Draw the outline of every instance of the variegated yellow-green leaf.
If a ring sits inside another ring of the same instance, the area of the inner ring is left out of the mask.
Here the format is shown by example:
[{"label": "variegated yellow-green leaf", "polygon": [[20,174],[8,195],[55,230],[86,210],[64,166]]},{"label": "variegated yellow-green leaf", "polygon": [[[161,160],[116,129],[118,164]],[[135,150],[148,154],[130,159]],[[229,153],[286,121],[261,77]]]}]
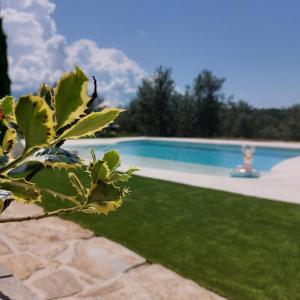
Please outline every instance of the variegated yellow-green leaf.
[{"label": "variegated yellow-green leaf", "polygon": [[80,196],[82,200],[85,200],[88,192],[88,189],[85,188],[80,180],[75,173],[72,172],[68,174],[69,176],[70,181],[73,187],[74,187],[78,194],[78,196]]},{"label": "variegated yellow-green leaf", "polygon": [[139,170],[136,168],[130,168],[127,172],[123,173],[115,172],[112,174],[111,175],[109,180],[112,182],[114,182],[123,181],[121,182],[127,181],[131,178],[133,173]]},{"label": "variegated yellow-green leaf", "polygon": [[43,98],[44,98],[48,105],[52,108],[54,108],[54,89],[47,85],[48,84],[42,83],[39,90],[39,96]]},{"label": "variegated yellow-green leaf", "polygon": [[11,96],[6,96],[0,100],[0,106],[5,116],[13,115],[15,106],[15,101],[13,97]]},{"label": "variegated yellow-green leaf", "polygon": [[120,188],[116,187],[112,184],[107,184],[100,182],[91,187],[89,196],[88,201],[93,209],[95,209],[97,213],[102,213],[106,214],[110,211],[114,210],[122,204],[122,192]]},{"label": "variegated yellow-green leaf", "polygon": [[[47,191],[49,193],[64,200],[69,200],[73,198],[76,201],[80,202],[82,199],[81,195],[78,195],[78,190],[74,186],[70,179],[69,174],[69,170],[62,168],[44,168],[34,176],[31,180],[33,182],[40,188]],[[72,169],[72,173],[79,179],[84,189],[89,189],[91,180],[90,174],[85,167],[78,168]]]},{"label": "variegated yellow-green leaf", "polygon": [[90,136],[94,135],[97,132],[101,130],[106,127],[115,120],[115,118],[124,110],[115,108],[107,108],[99,112],[94,112],[82,118],[75,124],[70,128],[65,131],[59,138],[58,141],[60,141],[63,139],[77,139],[81,137]]},{"label": "variegated yellow-green leaf", "polygon": [[16,131],[14,129],[10,128],[8,128],[5,133],[2,143],[1,147],[3,152],[9,152],[12,148],[16,142]]},{"label": "variegated yellow-green leaf", "polygon": [[0,184],[1,188],[9,191],[13,193],[12,199],[19,201],[26,202],[35,202],[40,201],[40,194],[35,188],[34,184],[28,182],[22,179],[15,180],[11,179],[1,179]]},{"label": "variegated yellow-green leaf", "polygon": [[100,205],[97,203],[91,203],[88,207],[87,209],[83,209],[83,212],[88,213],[101,214],[105,214],[106,216],[109,212],[114,211],[121,206],[123,201],[121,199],[117,201],[109,201],[105,202]]},{"label": "variegated yellow-green leaf", "polygon": [[25,177],[35,170],[45,168],[55,168],[74,169],[83,167],[82,161],[76,154],[60,148],[50,147],[52,148],[46,148],[41,150],[37,152],[35,156],[28,157],[23,163],[21,163],[16,167],[9,171],[8,175],[13,178],[18,178]]},{"label": "variegated yellow-green leaf", "polygon": [[89,102],[90,98],[87,93],[88,81],[87,76],[83,73],[81,69],[76,66],[75,68],[75,72],[69,72],[64,74],[59,81],[55,90],[54,98],[56,113],[57,130],[79,118],[87,107],[87,103]]},{"label": "variegated yellow-green leaf", "polygon": [[16,167],[12,169],[8,172],[8,176],[11,178],[16,179],[26,178],[27,176],[33,172],[38,169],[42,169],[43,168],[43,164],[41,162],[35,161],[27,161],[25,162],[20,164]]},{"label": "variegated yellow-green leaf", "polygon": [[83,162],[77,154],[61,148],[53,147],[48,147],[50,148],[45,148],[40,150],[36,153],[34,157],[30,158],[31,159],[29,160],[42,162],[45,166],[55,167],[62,168],[77,168],[81,166]]},{"label": "variegated yellow-green leaf", "polygon": [[0,122],[0,145],[1,149],[0,154],[7,153],[11,150],[16,141],[16,133],[14,129],[8,127],[8,121],[7,123],[6,119],[1,119]]},{"label": "variegated yellow-green leaf", "polygon": [[108,167],[111,172],[113,171],[120,166],[120,156],[118,152],[114,150],[108,152],[106,152],[103,157],[103,160],[107,162]]},{"label": "variegated yellow-green leaf", "polygon": [[16,116],[17,122],[24,135],[26,144],[25,147],[25,153],[34,148],[39,148],[47,146],[52,141],[55,134],[53,116],[53,112],[43,98],[38,96],[28,95],[20,98],[17,104],[16,109]]},{"label": "variegated yellow-green leaf", "polygon": [[100,160],[99,159],[91,168],[91,175],[94,182],[97,183],[99,179],[100,180],[104,182],[108,180],[110,175],[110,171],[106,161]]},{"label": "variegated yellow-green leaf", "polygon": [[7,154],[3,154],[2,151],[2,149],[0,149],[0,154],[1,152],[0,157],[0,170],[3,169],[8,162],[9,160],[9,158]]}]

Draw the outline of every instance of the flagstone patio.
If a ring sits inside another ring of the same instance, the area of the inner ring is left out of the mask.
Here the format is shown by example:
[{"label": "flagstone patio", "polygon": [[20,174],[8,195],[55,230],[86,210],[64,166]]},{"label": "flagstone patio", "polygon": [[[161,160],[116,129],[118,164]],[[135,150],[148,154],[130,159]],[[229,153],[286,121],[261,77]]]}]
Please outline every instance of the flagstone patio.
[{"label": "flagstone patio", "polygon": [[[0,224],[0,266],[8,270],[8,274],[0,274],[0,291],[7,296],[14,300],[34,300],[34,294],[38,300],[60,299],[73,300],[83,299],[88,300],[152,300],[156,299],[191,300],[222,300],[223,298],[199,286],[195,283],[182,277],[160,265],[147,263],[144,258],[120,245],[103,237],[95,237],[91,231],[84,229],[77,224],[55,217],[51,217],[43,220],[18,223],[12,223]],[[43,210],[39,207],[32,205],[24,205],[13,203],[1,217],[2,218],[39,214]],[[21,296],[17,296],[17,289],[21,290]],[[16,280],[12,281],[11,273],[15,276]],[[28,287],[27,293],[23,291]],[[18,280],[23,281],[23,285]]]}]

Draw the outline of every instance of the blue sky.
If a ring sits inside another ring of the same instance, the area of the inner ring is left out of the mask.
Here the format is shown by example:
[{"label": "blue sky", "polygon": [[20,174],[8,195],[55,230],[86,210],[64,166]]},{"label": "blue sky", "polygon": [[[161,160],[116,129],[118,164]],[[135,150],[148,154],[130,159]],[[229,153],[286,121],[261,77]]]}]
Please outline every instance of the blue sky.
[{"label": "blue sky", "polygon": [[227,96],[234,95],[234,100],[243,99],[258,107],[279,107],[300,103],[300,1],[292,0],[159,0],[32,0],[1,0],[4,19],[4,28],[8,36],[8,49],[13,91],[15,95],[36,90],[41,81],[52,83],[58,80],[62,73],[68,71],[77,63],[90,76],[95,75],[101,84],[101,90],[109,105],[126,104],[134,96],[136,89],[142,78],[151,74],[159,64],[173,69],[173,76],[180,90],[191,84],[198,73],[205,68],[212,70],[215,75],[226,78],[224,91]]},{"label": "blue sky", "polygon": [[300,1],[273,1],[213,0],[208,1],[194,0],[153,0],[149,1],[133,0],[128,1],[120,0],[107,1],[95,0],[56,0],[56,9],[53,15],[59,31],[71,42],[83,38],[93,39],[101,47],[110,47],[120,49],[141,66],[146,72],[150,73],[160,64],[165,66],[172,67],[174,79],[182,90],[186,84],[190,84],[198,72],[205,68],[211,69],[218,76],[226,78],[225,91],[227,95],[233,94],[236,99],[242,98],[259,107],[282,106],[300,102]]}]

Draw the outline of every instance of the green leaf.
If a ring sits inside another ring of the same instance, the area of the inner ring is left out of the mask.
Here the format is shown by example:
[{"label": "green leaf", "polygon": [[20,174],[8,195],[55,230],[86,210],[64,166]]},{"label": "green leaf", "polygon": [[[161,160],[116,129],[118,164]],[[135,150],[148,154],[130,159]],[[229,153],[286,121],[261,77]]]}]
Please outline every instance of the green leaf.
[{"label": "green leaf", "polygon": [[99,159],[91,168],[91,175],[94,182],[96,183],[100,180],[104,182],[108,180],[109,179],[110,171],[106,161],[100,160]]},{"label": "green leaf", "polygon": [[10,178],[17,179],[25,178],[34,171],[38,168],[40,169],[44,166],[43,165],[41,162],[35,161],[27,161],[23,163],[18,165],[18,166],[8,172],[8,175]]},{"label": "green leaf", "polygon": [[120,156],[118,152],[114,150],[108,152],[106,152],[103,157],[103,160],[106,161],[110,171],[112,172],[113,171],[120,166]]},{"label": "green leaf", "polygon": [[5,119],[1,119],[3,120],[0,120],[0,144],[1,152],[0,154],[7,153],[11,150],[16,141],[16,133],[14,129],[8,127],[8,123]]},{"label": "green leaf", "polygon": [[130,168],[127,172],[123,173],[115,172],[111,175],[110,180],[112,182],[116,182],[120,181],[124,182],[129,180],[132,176],[133,173],[139,170],[140,169],[134,168]]},{"label": "green leaf", "polygon": [[81,137],[90,136],[94,135],[97,132],[108,126],[109,124],[113,122],[116,117],[123,111],[122,109],[112,108],[107,108],[99,112],[94,112],[82,118],[75,124],[70,128],[65,131],[59,138],[58,141],[65,139],[77,139]]},{"label": "green leaf", "polygon": [[46,148],[39,150],[31,160],[35,160],[36,159],[41,162],[45,163],[45,165],[53,166],[54,167],[67,167],[65,168],[74,167],[78,167],[79,164],[82,164],[82,161],[79,156],[75,153],[61,148],[53,147],[48,147],[50,148]]},{"label": "green leaf", "polygon": [[88,205],[88,208],[81,210],[85,213],[102,214],[103,214],[107,215],[109,212],[114,211],[121,206],[123,202],[121,198],[120,200],[116,201],[109,201],[105,202],[100,205],[96,203],[92,203]]},{"label": "green leaf", "polygon": [[[40,189],[45,189],[53,195],[60,198],[64,200],[64,199],[68,200],[72,197],[79,202],[82,200],[81,195],[78,195],[78,191],[71,181],[69,175],[69,170],[65,169],[53,168],[48,167],[43,169],[34,176],[31,181],[37,185]],[[91,181],[90,174],[85,167],[78,168],[72,169],[72,173],[76,175],[76,176],[80,181],[84,189],[90,189]]]},{"label": "green leaf", "polygon": [[4,155],[0,155],[0,170],[8,163],[9,159],[8,155],[6,154],[2,154]]},{"label": "green leaf", "polygon": [[106,214],[111,211],[113,211],[120,207],[122,203],[122,193],[120,188],[116,187],[112,184],[106,184],[102,182],[99,182],[91,188],[90,193],[88,200],[89,204],[89,208],[82,211],[89,213]]},{"label": "green leaf", "polygon": [[69,72],[64,74],[59,81],[55,90],[54,100],[55,104],[56,112],[57,130],[79,118],[84,112],[90,99],[87,92],[88,82],[87,76],[83,73],[81,69],[75,66],[75,72]]},{"label": "green leaf", "polygon": [[9,179],[1,179],[0,184],[1,188],[9,191],[13,193],[12,199],[19,201],[26,202],[36,202],[41,200],[40,195],[38,191],[35,188],[34,184],[33,184],[21,179],[17,180]]},{"label": "green leaf", "polygon": [[6,96],[0,100],[0,107],[1,107],[3,112],[5,116],[9,116],[8,115],[13,113],[15,105],[15,101],[13,97],[11,96]]},{"label": "green leaf", "polygon": [[106,184],[101,182],[96,185],[95,185],[90,194],[89,201],[90,203],[95,202],[99,204],[101,204],[108,201],[115,201],[119,200],[121,196],[120,192],[120,188],[115,187],[113,184]]},{"label": "green leaf", "polygon": [[83,166],[81,159],[74,153],[71,152],[64,149],[53,147],[42,149],[40,151],[36,152],[35,156],[32,156],[28,158],[22,163],[13,169],[9,171],[8,175],[12,178],[25,178],[33,172],[40,172],[44,168],[48,167],[53,168],[65,168],[63,169],[79,168]]},{"label": "green leaf", "polygon": [[69,178],[72,185],[76,190],[78,194],[81,198],[81,200],[85,201],[87,194],[87,189],[85,188],[84,187],[80,180],[76,175],[75,173],[69,173]]},{"label": "green leaf", "polygon": [[50,107],[53,109],[54,107],[54,89],[47,85],[48,84],[42,83],[39,90],[39,96],[45,99],[45,100],[49,106]]},{"label": "green leaf", "polygon": [[93,163],[95,164],[97,161],[96,155],[93,149],[90,150],[90,151]]},{"label": "green leaf", "polygon": [[17,104],[16,109],[16,116],[17,122],[25,137],[25,141],[26,143],[24,151],[25,153],[29,151],[34,148],[40,148],[48,145],[53,140],[55,133],[54,129],[53,112],[49,107],[45,101],[39,96],[28,95],[20,98]]},{"label": "green leaf", "polygon": [[4,133],[1,145],[1,149],[3,153],[8,153],[12,148],[15,145],[16,141],[16,132],[15,130],[11,128],[6,128],[8,129],[4,131],[6,132]]}]

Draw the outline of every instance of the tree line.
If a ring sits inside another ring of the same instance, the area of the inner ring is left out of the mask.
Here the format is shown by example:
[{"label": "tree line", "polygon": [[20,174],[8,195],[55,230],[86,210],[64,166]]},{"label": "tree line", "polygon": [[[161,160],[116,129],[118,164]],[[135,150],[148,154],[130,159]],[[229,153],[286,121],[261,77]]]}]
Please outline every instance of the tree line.
[{"label": "tree line", "polygon": [[158,67],[150,78],[144,79],[138,87],[136,96],[129,104],[126,112],[122,114],[118,122],[118,133],[150,136],[222,138],[238,138],[284,140],[300,140],[300,104],[285,108],[258,109],[241,100],[236,102],[226,96],[221,92],[226,79],[217,77],[210,70],[204,70],[197,75],[192,85],[182,93],[177,90],[172,76],[171,69]]}]

